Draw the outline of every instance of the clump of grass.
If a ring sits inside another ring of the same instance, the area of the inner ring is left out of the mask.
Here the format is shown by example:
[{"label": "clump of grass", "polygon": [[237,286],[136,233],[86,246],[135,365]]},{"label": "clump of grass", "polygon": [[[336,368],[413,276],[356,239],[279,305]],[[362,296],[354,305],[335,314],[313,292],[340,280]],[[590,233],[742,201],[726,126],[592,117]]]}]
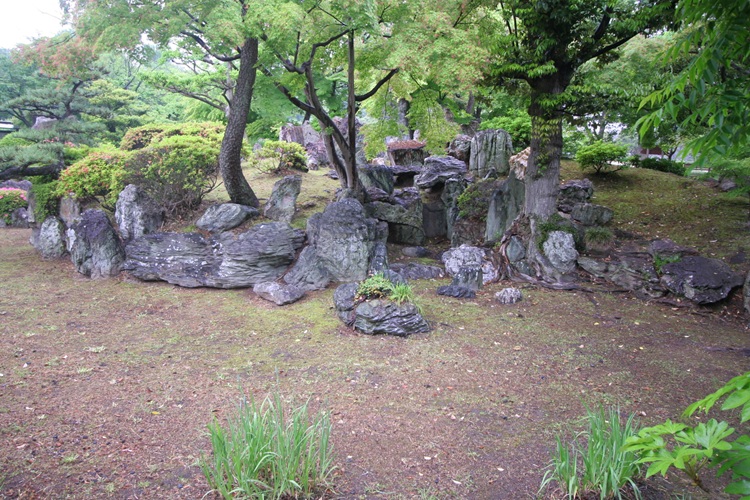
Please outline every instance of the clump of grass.
[{"label": "clump of grass", "polygon": [[575,499],[587,494],[595,494],[603,498],[623,498],[623,490],[629,486],[635,498],[642,498],[635,479],[641,473],[636,454],[624,450],[628,438],[637,434],[632,414],[624,423],[621,419],[617,408],[599,408],[598,412],[587,409],[587,429],[582,432],[569,444],[564,444],[560,436],[556,436],[556,450],[541,483],[539,493],[551,488],[553,481],[566,499]]},{"label": "clump of grass", "polygon": [[400,305],[406,303],[414,305],[421,314],[422,308],[417,302],[415,294],[411,285],[405,282],[398,283],[394,283],[382,273],[377,273],[364,280],[358,287],[356,297],[361,300],[384,298],[390,300]]},{"label": "clump of grass", "polygon": [[662,270],[665,265],[678,262],[681,260],[681,256],[679,254],[671,255],[667,255],[655,254],[653,260],[654,268],[658,274],[662,274]]},{"label": "clump of grass", "polygon": [[611,250],[614,242],[614,234],[608,228],[600,227],[591,227],[586,230],[584,238],[585,248],[590,251],[597,251],[602,252]]},{"label": "clump of grass", "polygon": [[328,413],[318,413],[311,421],[306,404],[296,408],[286,417],[280,396],[276,394],[266,398],[259,407],[253,402],[243,401],[236,416],[229,419],[226,430],[215,420],[208,425],[213,451],[213,457],[201,456],[200,466],[211,487],[226,499],[238,497],[275,499],[309,497],[318,490],[327,486],[329,477],[333,470],[330,440],[331,425]]}]

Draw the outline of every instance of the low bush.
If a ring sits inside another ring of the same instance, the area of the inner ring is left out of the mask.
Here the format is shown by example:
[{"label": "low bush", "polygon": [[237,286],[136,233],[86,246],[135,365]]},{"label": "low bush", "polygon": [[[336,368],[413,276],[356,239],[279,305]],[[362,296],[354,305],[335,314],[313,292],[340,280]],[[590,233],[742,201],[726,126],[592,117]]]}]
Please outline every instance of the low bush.
[{"label": "low bush", "polygon": [[11,221],[11,215],[17,209],[26,207],[28,204],[27,192],[22,189],[14,188],[0,188],[0,217],[5,223],[9,224]]},{"label": "low bush", "polygon": [[597,141],[589,145],[579,148],[576,154],[575,159],[578,163],[581,170],[593,169],[597,174],[611,173],[624,168],[627,155],[628,146],[601,141]]},{"label": "low bush", "polygon": [[[255,166],[263,171],[276,173],[286,170],[298,170],[303,172],[307,172],[307,154],[305,148],[297,143],[267,140],[255,154],[254,159]],[[267,163],[263,160],[270,160]]]},{"label": "low bush", "polygon": [[59,198],[58,189],[58,181],[43,176],[33,178],[32,183],[31,193],[34,199],[34,217],[37,222],[41,223],[49,216],[54,215],[58,215]]},{"label": "low bush", "polygon": [[636,167],[659,171],[667,173],[670,173],[681,176],[686,176],[686,167],[681,163],[670,160],[666,158],[645,158],[641,159],[638,157],[632,157],[630,160],[631,164]]},{"label": "low bush", "polygon": [[167,215],[176,215],[195,208],[199,205],[205,195],[215,188],[217,182],[219,145],[199,136],[187,136],[175,135],[152,142],[150,146],[131,152],[124,164],[126,182],[139,185],[166,210]]},{"label": "low bush", "polygon": [[394,283],[382,273],[375,273],[359,284],[355,298],[357,300],[379,299],[381,298],[393,301],[399,305],[406,303],[411,304],[417,308],[418,312],[422,313],[422,307],[418,302],[412,287],[407,283]]},{"label": "low bush", "polygon": [[91,149],[86,156],[61,172],[54,194],[59,198],[71,194],[80,200],[95,199],[100,201],[105,208],[114,209],[118,194],[124,187],[124,165],[130,154],[110,146]]},{"label": "low bush", "polygon": [[199,464],[211,487],[226,499],[243,498],[268,498],[272,499],[309,497],[327,487],[333,469],[330,440],[331,426],[329,414],[322,412],[310,419],[307,405],[299,406],[286,416],[280,396],[268,397],[259,407],[253,402],[242,402],[237,415],[229,419],[225,430],[216,419],[208,427],[214,456],[200,458]]},{"label": "low bush", "polygon": [[592,495],[602,498],[623,498],[624,490],[629,486],[635,498],[642,498],[635,480],[640,475],[640,470],[635,453],[626,449],[627,440],[637,434],[632,414],[624,423],[617,408],[605,409],[601,408],[597,411],[587,410],[587,429],[580,433],[569,444],[565,445],[559,435],[556,439],[556,451],[544,475],[539,493],[552,488],[552,482],[556,483],[557,490],[567,499],[587,498]]},{"label": "low bush", "polygon": [[219,123],[213,122],[187,122],[183,123],[151,124],[133,128],[128,130],[123,137],[120,145],[120,149],[127,151],[139,150],[170,137],[178,136],[199,137],[208,141],[215,147],[220,147],[224,131],[224,126]]},{"label": "low bush", "polygon": [[149,145],[155,136],[163,132],[168,127],[173,125],[170,124],[151,124],[129,129],[124,135],[120,144],[120,149],[127,151],[131,151],[141,149]]}]

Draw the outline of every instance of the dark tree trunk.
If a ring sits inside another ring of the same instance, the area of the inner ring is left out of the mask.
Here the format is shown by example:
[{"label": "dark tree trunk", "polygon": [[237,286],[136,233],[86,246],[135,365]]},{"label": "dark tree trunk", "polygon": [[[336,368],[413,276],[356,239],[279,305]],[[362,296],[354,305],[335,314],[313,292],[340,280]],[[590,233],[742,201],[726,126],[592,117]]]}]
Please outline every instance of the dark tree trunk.
[{"label": "dark tree trunk", "polygon": [[259,200],[243,175],[241,164],[241,153],[247,118],[250,108],[257,69],[256,65],[258,60],[258,40],[254,38],[248,38],[244,43],[241,49],[240,68],[236,86],[231,99],[229,116],[219,156],[219,168],[227,191],[232,202],[259,208]]}]

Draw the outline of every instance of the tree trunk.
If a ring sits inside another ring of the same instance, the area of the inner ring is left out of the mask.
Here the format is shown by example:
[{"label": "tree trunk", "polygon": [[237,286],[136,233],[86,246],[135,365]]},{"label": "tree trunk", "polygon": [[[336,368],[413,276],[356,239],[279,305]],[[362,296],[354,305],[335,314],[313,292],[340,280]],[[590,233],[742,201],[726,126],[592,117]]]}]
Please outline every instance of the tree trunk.
[{"label": "tree trunk", "polygon": [[248,38],[244,43],[241,49],[240,68],[236,86],[231,100],[229,116],[219,156],[219,168],[227,191],[232,202],[259,208],[259,200],[243,175],[241,164],[241,153],[247,118],[250,108],[257,69],[256,65],[258,60],[258,40],[254,38]]},{"label": "tree trunk", "polygon": [[356,116],[357,108],[354,83],[355,83],[355,63],[354,40],[354,31],[350,31],[348,37],[348,88],[347,121],[348,148],[342,149],[345,165],[347,172],[347,188],[356,192],[360,191],[360,187],[356,162],[356,144],[357,140],[356,121]]}]

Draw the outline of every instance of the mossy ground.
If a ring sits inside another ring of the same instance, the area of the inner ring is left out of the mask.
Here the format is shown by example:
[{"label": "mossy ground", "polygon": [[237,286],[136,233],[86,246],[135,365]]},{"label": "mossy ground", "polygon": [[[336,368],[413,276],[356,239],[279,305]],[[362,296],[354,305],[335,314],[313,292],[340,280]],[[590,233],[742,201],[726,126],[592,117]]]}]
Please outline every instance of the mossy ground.
[{"label": "mossy ground", "polygon": [[[331,411],[337,470],[333,496],[339,498],[534,498],[557,432],[575,433],[585,405],[611,404],[649,424],[677,417],[686,406],[747,368],[748,331],[722,309],[675,309],[620,294],[552,291],[525,286],[523,302],[505,307],[494,302],[493,294],[510,283],[490,284],[469,301],[437,296],[434,290],[449,280],[412,282],[433,332],[405,338],[363,336],[342,326],[332,310],[332,289],[310,294],[295,304],[279,308],[245,290],[184,289],[163,283],[146,283],[127,278],[93,281],[78,275],[68,261],[42,261],[28,244],[28,230],[4,230],[0,232],[0,422],[0,498],[201,498],[209,489],[195,462],[201,453],[211,452],[204,425],[232,414],[244,394],[260,400],[275,390],[291,403],[310,402],[311,408]],[[708,225],[661,212],[655,196],[646,196],[629,213],[619,195],[637,197],[622,185],[641,185],[640,175],[620,172],[621,180],[597,180],[596,202],[611,206],[620,202],[615,224],[662,233],[685,245],[692,231],[708,231]],[[711,225],[721,235],[746,214],[745,207],[711,198],[697,202],[717,209],[684,213],[716,218]],[[301,202],[312,201],[320,211],[339,184],[316,172],[304,175]],[[707,474],[708,495],[672,474],[658,488],[696,498],[721,498],[720,485]],[[253,176],[252,184],[263,198],[277,178]],[[744,244],[744,233],[712,247],[733,250]],[[304,226],[305,211],[294,222]]]}]

